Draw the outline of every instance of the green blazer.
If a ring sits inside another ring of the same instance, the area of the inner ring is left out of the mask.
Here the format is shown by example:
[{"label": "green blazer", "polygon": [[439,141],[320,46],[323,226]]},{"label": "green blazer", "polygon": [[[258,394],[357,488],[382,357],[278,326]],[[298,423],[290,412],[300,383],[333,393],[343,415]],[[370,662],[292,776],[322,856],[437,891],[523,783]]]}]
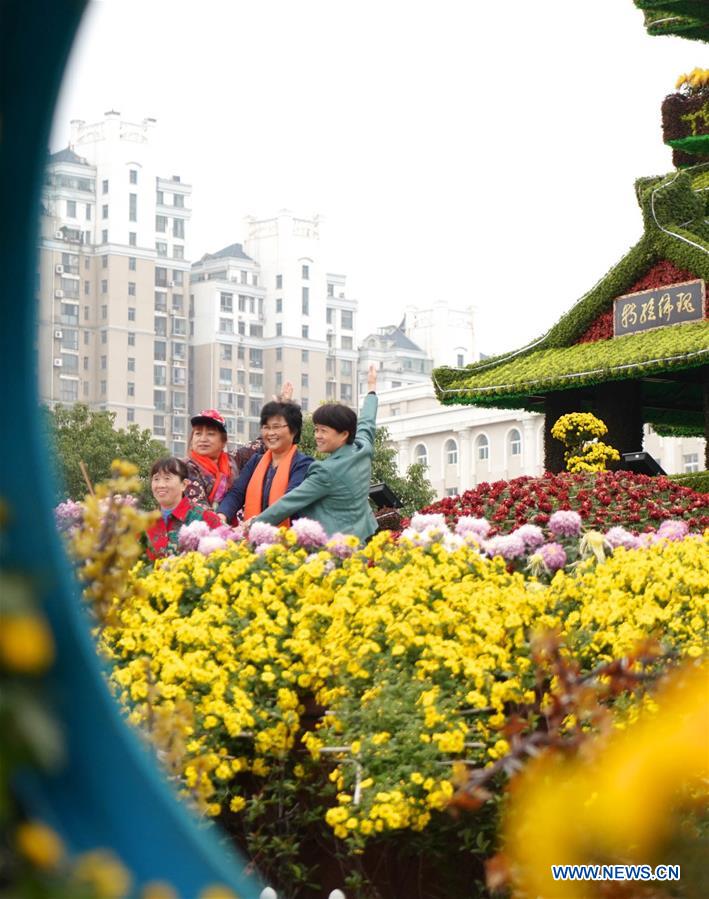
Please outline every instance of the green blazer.
[{"label": "green blazer", "polygon": [[370,485],[378,400],[376,394],[370,393],[365,397],[360,414],[354,442],[341,447],[322,461],[312,463],[303,482],[253,519],[275,525],[294,514],[318,521],[329,535],[336,533],[355,534],[363,542],[378,529],[368,498]]}]

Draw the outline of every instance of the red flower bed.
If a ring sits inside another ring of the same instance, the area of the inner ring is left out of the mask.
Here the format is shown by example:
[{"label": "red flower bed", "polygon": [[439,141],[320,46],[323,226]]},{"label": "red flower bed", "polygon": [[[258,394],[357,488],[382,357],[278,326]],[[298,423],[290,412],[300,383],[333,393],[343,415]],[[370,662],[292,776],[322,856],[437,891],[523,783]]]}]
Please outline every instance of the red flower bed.
[{"label": "red flower bed", "polygon": [[572,509],[580,514],[586,527],[604,530],[620,525],[635,533],[658,526],[665,519],[684,519],[693,531],[709,527],[709,494],[699,493],[677,484],[666,477],[652,477],[626,472],[577,473],[545,474],[540,478],[520,477],[509,481],[485,482],[459,496],[445,498],[420,511],[427,513],[443,513],[448,523],[453,525],[460,516],[484,517],[492,524],[496,533],[504,534],[525,523],[546,525],[552,512],[558,509]]},{"label": "red flower bed", "polygon": [[[663,260],[653,266],[625,292],[632,293],[665,287],[675,284],[696,279],[696,275],[689,271],[679,268],[667,260]],[[599,315],[575,343],[593,342],[613,338],[613,309],[612,307]],[[709,317],[709,293],[706,298],[707,314]]]}]

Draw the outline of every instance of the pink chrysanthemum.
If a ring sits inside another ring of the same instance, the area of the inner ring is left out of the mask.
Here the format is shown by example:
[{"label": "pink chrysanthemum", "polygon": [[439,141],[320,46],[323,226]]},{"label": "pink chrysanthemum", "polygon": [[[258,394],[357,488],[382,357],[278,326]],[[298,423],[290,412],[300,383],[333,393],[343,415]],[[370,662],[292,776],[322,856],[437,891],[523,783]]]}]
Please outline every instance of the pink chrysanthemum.
[{"label": "pink chrysanthemum", "polygon": [[635,549],[638,545],[638,538],[623,527],[617,526],[608,530],[605,536],[606,540],[611,547],[615,548],[622,547],[626,549]]},{"label": "pink chrysanthemum", "polygon": [[331,554],[337,558],[343,559],[347,558],[353,554],[356,547],[351,544],[355,542],[348,535],[339,532],[334,534],[326,544],[326,548]]},{"label": "pink chrysanthemum", "polygon": [[524,524],[512,532],[515,535],[522,539],[527,550],[535,550],[545,543],[545,538],[542,530],[539,526],[532,524]]},{"label": "pink chrysanthemum", "polygon": [[473,533],[482,539],[486,539],[491,529],[490,523],[484,518],[478,518],[470,516],[461,516],[457,521],[455,528],[455,532],[463,537]]},{"label": "pink chrysanthemum", "polygon": [[523,540],[515,534],[493,537],[484,543],[485,552],[491,557],[500,556],[508,562],[525,554],[525,545]]},{"label": "pink chrysanthemum", "polygon": [[320,547],[326,544],[328,537],[324,529],[320,523],[314,520],[306,518],[301,518],[296,520],[292,523],[291,528],[296,535],[298,545],[305,547]]},{"label": "pink chrysanthemum", "polygon": [[542,558],[547,568],[551,571],[555,571],[563,568],[567,562],[567,556],[564,547],[558,543],[550,542],[541,546],[537,551]]},{"label": "pink chrysanthemum", "polygon": [[580,514],[574,511],[568,510],[558,510],[551,515],[548,523],[548,527],[551,533],[557,537],[574,537],[580,534],[582,526],[582,520]]},{"label": "pink chrysanthemum", "polygon": [[663,539],[673,541],[685,539],[689,532],[689,527],[686,521],[669,519],[663,522],[657,530],[657,535],[658,539]]},{"label": "pink chrysanthemum", "polygon": [[257,521],[252,524],[249,530],[248,539],[251,544],[257,547],[266,544],[271,545],[280,542],[280,534],[278,528],[266,523]]},{"label": "pink chrysanthemum", "polygon": [[200,539],[197,549],[201,553],[206,556],[218,550],[224,549],[226,546],[226,541],[214,533],[210,533],[210,534]]},{"label": "pink chrysanthemum", "polygon": [[178,548],[182,551],[188,552],[197,550],[201,539],[207,536],[210,532],[210,528],[204,521],[196,520],[189,524],[181,527],[178,534]]},{"label": "pink chrysanthemum", "polygon": [[433,528],[437,528],[445,531],[448,530],[444,515],[442,513],[430,514],[425,514],[417,513],[412,516],[408,529],[421,532]]}]

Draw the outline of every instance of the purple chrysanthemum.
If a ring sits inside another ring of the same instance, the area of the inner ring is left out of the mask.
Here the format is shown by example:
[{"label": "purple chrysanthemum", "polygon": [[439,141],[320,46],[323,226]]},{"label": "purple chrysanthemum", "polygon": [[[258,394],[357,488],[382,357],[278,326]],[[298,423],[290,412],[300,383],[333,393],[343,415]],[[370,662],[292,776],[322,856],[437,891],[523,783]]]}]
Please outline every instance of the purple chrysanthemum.
[{"label": "purple chrysanthemum", "polygon": [[484,518],[477,518],[470,516],[461,516],[457,521],[455,528],[455,532],[461,536],[465,536],[469,534],[474,534],[483,539],[487,537],[491,529],[490,523]]},{"label": "purple chrysanthemum", "polygon": [[580,514],[574,511],[568,510],[558,510],[551,515],[548,524],[548,528],[553,535],[557,537],[572,537],[577,536],[581,533],[582,521]]},{"label": "purple chrysanthemum", "polygon": [[226,548],[226,541],[213,532],[208,535],[200,539],[197,550],[204,555],[209,555],[214,552]]},{"label": "purple chrysanthemum", "polygon": [[291,528],[296,534],[298,545],[305,547],[320,547],[326,544],[328,537],[322,525],[317,521],[306,518],[301,518],[296,520],[292,523]]},{"label": "purple chrysanthemum", "polygon": [[432,528],[438,528],[444,531],[448,530],[444,515],[440,513],[432,514],[425,514],[417,513],[412,516],[409,527],[410,530],[422,532]]},{"label": "purple chrysanthemum", "polygon": [[564,547],[558,543],[550,542],[541,546],[537,551],[542,558],[547,568],[551,571],[555,571],[564,567],[567,562],[567,556]]},{"label": "purple chrysanthemum", "polygon": [[63,532],[70,531],[81,525],[83,518],[83,506],[79,503],[72,500],[68,500],[56,506],[54,510],[55,522],[58,529]]},{"label": "purple chrysanthemum", "polygon": [[326,548],[331,554],[337,558],[343,559],[347,558],[353,554],[355,550],[354,546],[350,545],[351,541],[348,542],[349,536],[339,532],[334,534],[326,544]]},{"label": "purple chrysanthemum", "polygon": [[496,536],[485,542],[484,547],[486,553],[491,557],[500,556],[508,562],[525,554],[525,545],[523,540],[515,534],[508,534],[510,535]]},{"label": "purple chrysanthemum", "polygon": [[608,530],[605,536],[606,540],[614,549],[620,547],[628,549],[635,549],[638,545],[638,538],[623,527],[617,526]]},{"label": "purple chrysanthemum", "polygon": [[545,542],[545,538],[542,530],[539,526],[532,524],[525,524],[511,532],[522,539],[527,550],[535,550]]},{"label": "purple chrysanthemum", "polygon": [[201,539],[207,536],[211,532],[209,527],[203,520],[196,520],[189,524],[181,527],[178,534],[178,548],[182,551],[188,552],[197,550]]},{"label": "purple chrysanthemum", "polygon": [[685,538],[689,532],[689,528],[688,523],[682,520],[670,519],[663,522],[657,530],[657,535],[658,539],[664,539],[672,541],[681,540]]},{"label": "purple chrysanthemum", "polygon": [[280,542],[280,534],[278,528],[264,522],[255,521],[250,527],[248,537],[250,543],[256,547],[267,544],[270,545]]}]

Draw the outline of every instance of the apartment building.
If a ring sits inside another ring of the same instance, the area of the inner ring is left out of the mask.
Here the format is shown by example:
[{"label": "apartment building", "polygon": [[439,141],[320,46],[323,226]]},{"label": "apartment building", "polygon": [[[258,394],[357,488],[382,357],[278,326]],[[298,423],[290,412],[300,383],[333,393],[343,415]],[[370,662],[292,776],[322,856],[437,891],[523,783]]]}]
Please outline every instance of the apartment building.
[{"label": "apartment building", "polygon": [[51,405],[85,402],[92,408],[115,411],[117,426],[136,425],[149,429],[174,452],[182,455],[186,447],[188,370],[187,292],[190,267],[188,241],[191,188],[176,175],[165,177],[156,170],[152,137],[157,122],[150,118],[137,123],[124,120],[118,112],[109,111],[100,122],[72,121],[69,147],[49,157],[42,197],[37,293],[39,298],[38,367],[41,400]]},{"label": "apartment building", "polygon": [[260,407],[289,380],[294,383],[295,397],[308,412],[325,399],[336,399],[352,405],[357,403],[355,334],[357,302],[346,297],[345,275],[329,273],[322,260],[318,218],[304,219],[282,210],[276,217],[268,219],[247,218],[244,243],[234,243],[217,252],[205,254],[192,268],[190,297],[192,374],[190,394],[192,409],[216,407],[226,416],[229,434],[238,442],[258,436]]}]

